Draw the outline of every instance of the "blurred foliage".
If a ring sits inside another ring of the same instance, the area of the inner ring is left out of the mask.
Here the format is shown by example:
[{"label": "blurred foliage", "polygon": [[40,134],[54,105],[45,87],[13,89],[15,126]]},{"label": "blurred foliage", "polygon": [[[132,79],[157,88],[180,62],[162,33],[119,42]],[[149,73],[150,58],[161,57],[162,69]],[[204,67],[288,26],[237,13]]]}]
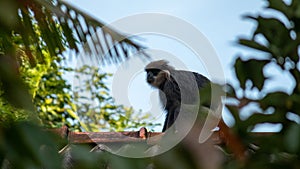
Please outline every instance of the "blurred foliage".
[{"label": "blurred foliage", "polygon": [[[132,129],[147,125],[152,126],[153,124],[147,123],[142,121],[149,118],[149,114],[136,113],[132,108],[128,108],[121,105],[115,105],[113,98],[109,94],[109,90],[105,83],[105,79],[112,75],[105,73],[101,73],[100,69],[95,67],[85,65],[83,67],[74,69],[64,66],[64,58],[57,56],[52,58],[47,49],[41,45],[44,59],[44,63],[38,63],[33,66],[30,64],[30,60],[24,55],[20,55],[19,75],[32,96],[33,106],[40,120],[43,125],[49,128],[57,128],[66,125],[73,130],[82,131],[80,130],[89,131],[109,130],[116,131],[122,131],[126,129]],[[7,102],[7,106],[1,107],[5,109],[12,109],[15,111],[10,111],[10,114],[15,114],[15,122],[19,119],[24,120],[26,116],[25,110],[17,110]],[[74,79],[79,80],[85,77],[86,79],[74,88],[65,78],[72,73],[76,73]],[[23,48],[20,44],[18,50],[21,52]],[[8,115],[7,111],[4,115],[10,117],[14,117]],[[90,97],[85,96],[86,93],[90,94]],[[17,39],[18,35],[14,38]]]},{"label": "blurred foliage", "polygon": [[55,57],[64,52],[66,48],[80,51],[85,55],[82,56],[94,56],[100,64],[109,63],[109,62],[114,63],[121,61],[125,58],[129,57],[130,53],[139,51],[142,47],[123,35],[108,27],[106,27],[104,23],[95,19],[64,1],[56,0],[29,0],[25,1],[13,0],[9,1],[1,0],[0,3],[1,10],[0,15],[0,35],[2,43],[0,45],[1,55],[13,56],[17,56],[15,45],[15,38],[14,34],[18,34],[20,42],[24,48],[24,52],[29,59],[30,64],[33,65],[44,62],[46,58],[42,52],[43,46],[48,51],[51,57]]},{"label": "blurred foliage", "polygon": [[73,129],[80,130],[79,116],[76,113],[76,106],[73,102],[72,97],[72,92],[71,87],[67,81],[63,77],[63,68],[44,51],[44,57],[49,58],[49,62],[42,64],[37,64],[33,67],[25,61],[22,64],[20,73],[25,82],[28,86],[29,90],[33,97],[32,100],[36,111],[40,120],[43,125],[49,128],[53,128],[62,127],[63,125],[67,125]]},{"label": "blurred foliage", "polygon": [[31,123],[23,122],[18,122],[20,123],[15,123],[9,127],[0,126],[0,163],[2,169],[8,169],[12,168],[21,169],[49,168],[61,168],[62,158],[56,154],[63,144],[63,143],[57,136],[46,132],[39,127]]},{"label": "blurred foliage", "polygon": [[[239,146],[249,150],[242,162],[234,159],[228,161],[225,168],[287,168],[299,168],[300,162],[300,142],[299,138],[300,134],[300,85],[299,56],[300,34],[300,1],[294,0],[288,3],[280,0],[268,0],[268,5],[266,9],[277,13],[276,16],[261,14],[257,16],[249,16],[245,17],[257,22],[257,27],[250,38],[241,38],[238,42],[242,45],[258,51],[257,56],[246,59],[242,57],[237,58],[234,66],[237,78],[239,82],[239,87],[228,86],[228,102],[226,106],[234,118],[235,123],[232,129],[235,135],[240,139]],[[276,88],[272,90],[266,90],[266,80],[272,81],[272,77],[266,77],[266,69],[271,66],[278,69],[283,73],[290,74],[295,82],[288,85],[292,87],[292,92],[284,91],[280,91]],[[264,123],[281,125],[280,131],[274,134],[256,135],[252,133],[253,129]],[[250,116],[245,119],[241,111],[246,111]],[[251,109],[251,107],[256,107],[256,109]]]},{"label": "blurred foliage", "polygon": [[[102,125],[91,123],[98,123],[99,118],[93,118],[94,114],[90,114],[90,120],[81,122],[80,118],[84,116],[82,107],[79,99],[74,97],[72,88],[64,76],[66,72],[78,71],[64,67],[66,60],[65,56],[67,50],[74,55],[80,51],[87,57],[91,55],[90,59],[96,59],[99,64],[115,63],[128,57],[133,52],[139,51],[141,47],[121,34],[107,27],[103,23],[96,20],[65,2],[53,0],[32,0],[24,1],[14,0],[10,1],[0,0],[0,7],[0,122],[0,168],[62,168],[62,159],[57,152],[68,143],[62,141],[40,129],[41,125],[48,127],[60,127],[67,124],[73,130],[97,130],[109,126],[108,130],[124,130],[127,126],[131,129],[146,124],[137,120],[137,123],[130,123],[129,119],[133,118],[144,119],[139,115],[133,116],[134,112],[132,109],[117,105],[105,93],[102,103],[106,103],[108,107],[95,110],[91,107],[86,107],[95,113],[106,113],[106,119],[102,119]],[[105,83],[97,82],[98,87],[106,88]],[[106,111],[118,112],[110,116]],[[96,75],[106,79],[107,74]],[[88,91],[95,94],[95,88]],[[103,41],[98,40],[104,37]]]},{"label": "blurred foliage", "polygon": [[74,96],[74,102],[77,106],[77,113],[80,118],[81,122],[85,124],[89,131],[96,131],[100,129],[108,130],[113,131],[124,131],[124,129],[136,129],[143,126],[153,127],[158,124],[149,123],[145,121],[151,121],[151,117],[149,113],[142,113],[141,111],[135,112],[132,108],[121,105],[116,105],[113,98],[110,95],[108,87],[106,85],[106,81],[108,77],[113,76],[110,74],[100,72],[102,71],[98,68],[84,65],[80,68],[75,70],[74,89],[73,88]]},{"label": "blurred foliage", "polygon": [[[74,70],[66,67],[66,59],[60,54],[67,49],[74,49],[78,51],[80,45],[88,40],[81,35],[78,40],[78,34],[85,34],[85,36],[96,36],[95,34],[81,30],[70,30],[77,25],[81,26],[85,25],[95,29],[103,25],[87,15],[83,19],[83,14],[78,10],[69,5],[59,1],[13,1],[7,2],[1,1],[2,7],[11,7],[9,13],[18,11],[17,15],[13,15],[16,23],[13,23],[2,16],[3,29],[1,29],[1,37],[0,52],[2,64],[0,65],[1,73],[0,79],[1,89],[0,95],[3,96],[0,101],[1,106],[1,122],[24,120],[29,118],[35,114],[28,115],[25,110],[30,112],[34,111],[38,112],[38,118],[44,126],[52,128],[67,125],[73,130],[98,131],[99,129],[114,130],[123,130],[126,128],[135,128],[147,124],[140,121],[148,116],[143,117],[139,114],[133,117],[134,113],[133,109],[119,105],[115,105],[113,99],[109,97],[108,89],[102,80],[108,76],[104,73],[100,73],[99,69],[89,67],[93,72],[84,69],[78,70]],[[91,83],[87,83],[74,90],[65,78],[63,74],[75,72],[83,72],[96,78]],[[102,105],[84,104],[83,99],[79,99],[78,93],[89,92],[95,97],[91,98]],[[105,28],[103,32],[106,36],[110,36],[114,42],[124,36],[116,32],[112,32],[109,28]],[[125,40],[121,43],[126,43],[127,47],[132,46],[136,49],[140,48],[129,40]],[[66,19],[75,23],[67,25],[62,21]],[[131,48],[122,48],[123,52],[129,52]],[[128,119],[134,119],[138,121],[131,123]],[[69,14],[71,7],[73,11],[71,17]],[[85,24],[78,22],[86,20]],[[85,49],[90,47],[86,43]],[[64,11],[67,15],[61,16]],[[99,88],[106,89],[101,92]],[[112,57],[121,57],[123,56],[110,56]],[[64,6],[65,11],[60,7]],[[79,18],[74,18],[74,15]],[[108,54],[110,49],[107,49]],[[77,93],[75,98],[74,93]]]},{"label": "blurred foliage", "polygon": [[[48,59],[56,58],[58,62],[63,57],[56,57],[62,55],[68,49],[77,53],[81,51],[83,59],[87,57],[96,61],[101,65],[109,63],[115,63],[121,61],[126,58],[133,52],[138,51],[143,48],[123,35],[105,26],[103,22],[98,21],[67,3],[59,0],[29,0],[25,1],[13,0],[9,1],[5,0],[0,0],[0,62],[4,64],[0,64],[0,82],[2,82],[3,96],[12,104],[16,107],[31,110],[33,109],[28,91],[19,75],[19,67],[22,61],[22,56],[26,56],[27,60],[32,67],[40,67],[40,64],[47,64],[48,67],[52,61]],[[45,53],[51,56],[45,58]]]},{"label": "blurred foliage", "polygon": [[[14,111],[17,109],[25,109],[31,112],[34,110],[31,93],[35,99],[35,103],[39,104],[37,99],[46,95],[40,92],[41,96],[35,97],[35,93],[40,84],[39,78],[46,81],[47,77],[53,81],[44,84],[49,87],[58,84],[64,84],[61,74],[55,77],[59,82],[53,82],[56,73],[59,74],[59,70],[55,70],[63,58],[61,56],[66,49],[78,52],[81,50],[82,56],[94,56],[89,59],[96,59],[99,64],[118,62],[125,58],[129,57],[130,53],[141,49],[141,47],[123,35],[107,27],[104,27],[104,23],[98,21],[65,2],[57,0],[34,0],[22,1],[14,0],[8,1],[4,0],[0,0],[0,71],[1,95],[3,99],[0,100],[0,105],[6,105],[1,107],[2,117],[0,122],[11,121],[28,118],[38,121],[34,114],[22,113],[23,110]],[[19,72],[22,65],[27,76],[33,76],[31,80],[26,79],[29,85],[29,89],[20,75],[25,72]],[[72,107],[69,96],[65,95],[61,97]],[[69,86],[60,86],[57,90],[58,94]],[[44,75],[48,71],[52,71],[52,74]],[[56,109],[56,111],[63,111],[60,104],[60,110]],[[51,115],[43,119],[51,119]],[[50,112],[56,116],[52,109]],[[107,43],[115,45],[113,46],[107,45]],[[70,117],[75,118],[74,114]],[[92,39],[88,37],[96,37]],[[50,68],[54,65],[54,69]],[[53,124],[48,125],[53,127]]]}]

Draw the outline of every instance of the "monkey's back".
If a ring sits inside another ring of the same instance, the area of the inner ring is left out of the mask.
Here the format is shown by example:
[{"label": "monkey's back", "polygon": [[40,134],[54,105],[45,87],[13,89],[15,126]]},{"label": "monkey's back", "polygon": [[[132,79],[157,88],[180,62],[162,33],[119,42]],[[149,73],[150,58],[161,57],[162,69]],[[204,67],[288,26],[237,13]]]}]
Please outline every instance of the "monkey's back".
[{"label": "monkey's back", "polygon": [[210,80],[204,76],[198,73],[194,72],[187,71],[181,70],[176,70],[172,72],[171,73],[171,79],[167,80],[161,89],[162,94],[160,94],[161,99],[165,104],[166,102],[166,106],[175,104],[176,102],[176,105],[181,103],[188,104],[198,104],[199,102],[199,90],[210,84]]}]

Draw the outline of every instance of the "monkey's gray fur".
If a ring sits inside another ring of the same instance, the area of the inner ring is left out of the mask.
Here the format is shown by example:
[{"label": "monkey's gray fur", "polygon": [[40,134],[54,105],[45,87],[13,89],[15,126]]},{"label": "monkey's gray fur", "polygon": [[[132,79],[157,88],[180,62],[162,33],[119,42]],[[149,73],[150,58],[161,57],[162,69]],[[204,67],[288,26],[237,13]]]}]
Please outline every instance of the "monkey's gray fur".
[{"label": "monkey's gray fur", "polygon": [[181,103],[188,104],[199,104],[199,90],[209,85],[210,81],[202,75],[195,72],[185,71],[181,70],[177,70],[168,64],[168,61],[163,60],[159,60],[150,63],[144,68],[147,73],[147,82],[152,86],[160,90],[159,94],[161,102],[164,104],[164,108],[167,113],[163,128],[163,132],[169,128],[175,121],[180,111]]}]

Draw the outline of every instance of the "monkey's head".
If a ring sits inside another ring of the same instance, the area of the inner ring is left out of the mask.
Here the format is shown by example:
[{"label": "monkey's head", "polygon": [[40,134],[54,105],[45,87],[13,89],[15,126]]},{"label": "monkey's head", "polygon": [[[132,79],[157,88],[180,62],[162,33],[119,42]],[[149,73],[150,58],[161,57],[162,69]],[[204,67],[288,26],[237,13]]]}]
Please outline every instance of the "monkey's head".
[{"label": "monkey's head", "polygon": [[171,76],[171,71],[175,69],[174,68],[168,65],[168,62],[164,60],[157,60],[159,61],[154,61],[145,66],[145,70],[147,73],[147,77],[146,79],[149,84],[154,87],[158,88],[166,82],[164,81],[170,80]]}]

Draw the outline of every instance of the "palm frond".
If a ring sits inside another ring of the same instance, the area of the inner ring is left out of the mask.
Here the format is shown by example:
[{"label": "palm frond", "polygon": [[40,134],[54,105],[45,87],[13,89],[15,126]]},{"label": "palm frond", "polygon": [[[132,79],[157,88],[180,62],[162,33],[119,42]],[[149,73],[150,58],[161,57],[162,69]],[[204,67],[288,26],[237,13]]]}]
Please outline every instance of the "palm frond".
[{"label": "palm frond", "polygon": [[[97,20],[85,13],[64,1],[56,0],[12,0],[10,6],[14,6],[15,11],[11,12],[15,18],[15,23],[7,22],[0,17],[0,25],[7,29],[2,30],[9,30],[13,29],[13,33],[17,34],[21,37],[20,44],[24,46],[24,52],[31,62],[33,64],[37,62],[43,62],[43,50],[49,51],[50,55],[54,57],[61,54],[68,49],[74,50],[78,54],[80,51],[82,57],[87,58],[97,59],[99,64],[111,63],[119,62],[129,57],[132,53],[141,52],[146,56],[146,54],[142,52],[143,47],[128,37],[111,28],[107,27],[103,22]],[[5,53],[5,44],[0,45],[0,52]],[[6,42],[10,42],[13,41],[8,35]],[[0,31],[1,34],[7,34],[8,32]]]}]

